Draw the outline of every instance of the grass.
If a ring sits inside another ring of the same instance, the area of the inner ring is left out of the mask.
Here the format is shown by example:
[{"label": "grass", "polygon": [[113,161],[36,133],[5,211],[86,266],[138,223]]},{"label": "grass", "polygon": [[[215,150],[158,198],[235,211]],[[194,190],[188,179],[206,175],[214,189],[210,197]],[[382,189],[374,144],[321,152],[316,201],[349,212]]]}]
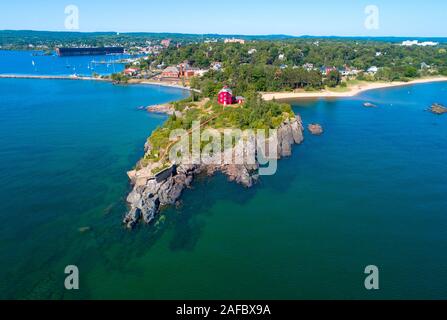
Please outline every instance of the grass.
[{"label": "grass", "polygon": [[290,105],[272,101],[266,102],[256,96],[248,99],[244,105],[237,105],[224,107],[209,99],[204,99],[200,101],[192,101],[189,99],[174,103],[175,109],[181,112],[182,116],[173,115],[160,127],[153,132],[149,139],[152,149],[151,153],[146,155],[140,163],[143,167],[158,163],[158,166],[151,171],[154,175],[162,171],[171,165],[165,155],[173,143],[169,138],[171,131],[177,129],[184,129],[191,133],[192,125],[193,121],[200,121],[202,125],[202,130],[206,128],[213,128],[222,130],[225,128],[237,128],[242,130],[249,129],[265,129],[265,130],[277,128],[286,120],[295,116]]}]

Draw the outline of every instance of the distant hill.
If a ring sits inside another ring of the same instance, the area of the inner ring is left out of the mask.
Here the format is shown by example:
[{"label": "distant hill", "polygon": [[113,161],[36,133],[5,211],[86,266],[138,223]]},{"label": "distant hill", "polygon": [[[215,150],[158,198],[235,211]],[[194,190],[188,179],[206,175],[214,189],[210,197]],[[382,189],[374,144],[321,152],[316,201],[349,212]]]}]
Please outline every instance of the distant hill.
[{"label": "distant hill", "polygon": [[54,47],[60,45],[68,44],[77,45],[84,44],[92,46],[101,46],[115,44],[123,45],[130,44],[143,44],[147,41],[159,41],[167,38],[171,39],[175,42],[201,42],[207,40],[222,40],[228,38],[238,38],[250,41],[274,41],[300,39],[330,40],[339,41],[369,41],[392,42],[401,42],[406,40],[435,41],[442,43],[447,43],[447,38],[417,37],[352,37],[330,36],[312,36],[306,35],[302,36],[280,35],[239,35],[217,34],[194,34],[172,33],[154,33],[140,32],[128,33],[106,32],[64,32],[21,30],[4,30],[0,32],[0,47],[24,48],[29,45]]}]

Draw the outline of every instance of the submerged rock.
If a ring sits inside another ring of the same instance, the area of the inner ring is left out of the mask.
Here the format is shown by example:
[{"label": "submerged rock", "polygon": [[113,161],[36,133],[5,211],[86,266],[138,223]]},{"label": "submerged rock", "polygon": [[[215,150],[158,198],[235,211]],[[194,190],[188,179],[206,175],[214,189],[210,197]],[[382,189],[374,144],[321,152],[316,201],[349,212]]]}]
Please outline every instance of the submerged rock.
[{"label": "submerged rock", "polygon": [[311,134],[316,135],[322,135],[324,131],[321,125],[317,124],[311,124],[308,126],[308,130],[309,130]]},{"label": "submerged rock", "polygon": [[[252,187],[259,178],[258,147],[262,146],[255,136],[249,136],[245,139],[240,139],[233,148],[205,158],[206,160],[225,159],[229,154],[236,159],[243,159],[242,164],[228,164],[223,161],[204,161],[200,164],[181,164],[160,182],[155,177],[147,174],[148,168],[144,167],[129,173],[129,177],[134,185],[132,192],[128,195],[127,199],[130,209],[122,222],[131,230],[141,221],[147,224],[153,222],[161,207],[178,204],[183,191],[191,185],[195,176],[203,173],[211,176],[218,172],[225,174],[229,180],[248,188]],[[277,131],[277,145],[272,145],[273,150],[278,150],[276,155],[269,154],[267,147],[262,148],[268,159],[278,159],[292,155],[292,145],[301,143],[304,139],[303,134],[304,130],[300,116],[284,121]],[[263,144],[272,144],[272,136]],[[145,147],[146,151],[152,149],[148,142]]]},{"label": "submerged rock", "polygon": [[84,234],[82,233],[86,233],[90,231],[91,231],[91,227],[82,227],[78,229],[79,233]]},{"label": "submerged rock", "polygon": [[141,211],[139,208],[132,206],[131,210],[129,212],[126,216],[123,221],[124,224],[126,224],[127,228],[132,229],[137,225],[141,217]]},{"label": "submerged rock", "polygon": [[440,115],[447,113],[447,108],[440,104],[434,103],[430,109],[431,112],[435,114]]},{"label": "submerged rock", "polygon": [[365,107],[370,108],[377,108],[377,105],[376,105],[372,103],[366,102],[362,105]]}]

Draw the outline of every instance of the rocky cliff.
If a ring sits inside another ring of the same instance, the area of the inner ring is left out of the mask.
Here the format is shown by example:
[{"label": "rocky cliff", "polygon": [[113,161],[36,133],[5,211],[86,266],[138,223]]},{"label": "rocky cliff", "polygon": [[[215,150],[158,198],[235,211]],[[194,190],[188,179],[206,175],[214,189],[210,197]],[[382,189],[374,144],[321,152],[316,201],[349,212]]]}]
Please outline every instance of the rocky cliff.
[{"label": "rocky cliff", "polygon": [[[217,172],[221,172],[228,176],[229,180],[240,184],[248,188],[253,186],[259,178],[258,142],[254,136],[250,139],[243,142],[243,148],[240,141],[231,149],[222,152],[225,153],[229,152],[236,156],[245,156],[240,154],[243,152],[247,154],[251,153],[255,156],[253,164],[181,164],[168,169],[168,176],[161,179],[150,174],[150,170],[144,167],[135,171],[129,172],[129,176],[133,185],[133,189],[127,199],[130,209],[122,222],[129,228],[132,229],[141,221],[147,224],[151,223],[155,218],[161,207],[165,206],[174,205],[180,198],[184,189],[190,187],[195,177],[199,174],[213,175]],[[291,156],[292,152],[292,148],[294,144],[300,144],[303,140],[303,132],[304,130],[300,116],[297,116],[282,123],[277,132],[277,154],[274,155],[275,159]],[[150,150],[150,145],[145,146],[146,151]],[[206,163],[217,163],[210,161],[206,161]],[[219,155],[223,158],[223,154]],[[267,158],[270,157],[267,153]]]}]

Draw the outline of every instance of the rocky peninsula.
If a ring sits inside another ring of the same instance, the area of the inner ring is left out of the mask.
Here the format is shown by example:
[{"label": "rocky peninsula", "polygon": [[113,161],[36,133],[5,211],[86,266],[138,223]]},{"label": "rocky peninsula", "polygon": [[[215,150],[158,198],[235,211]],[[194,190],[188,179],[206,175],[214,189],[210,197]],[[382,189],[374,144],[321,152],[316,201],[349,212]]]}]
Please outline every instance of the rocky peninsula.
[{"label": "rocky peninsula", "polygon": [[[130,209],[122,222],[130,229],[134,228],[141,221],[147,224],[153,222],[162,207],[176,204],[181,197],[184,190],[192,185],[195,177],[201,174],[211,176],[218,172],[225,174],[231,182],[235,182],[247,188],[251,187],[258,181],[260,165],[259,142],[255,135],[247,140],[239,140],[232,149],[221,151],[225,153],[238,154],[245,152],[254,155],[256,160],[254,164],[207,164],[203,162],[199,164],[183,164],[173,165],[165,169],[160,174],[152,175],[154,162],[144,163],[140,162],[137,169],[128,173],[133,189],[127,198]],[[300,116],[296,115],[284,119],[277,129],[276,147],[277,151],[274,157],[278,159],[291,156],[293,145],[300,144],[304,139],[303,135],[304,129]],[[154,148],[149,140],[145,147],[146,155],[152,154]],[[224,156],[216,154],[215,157]],[[267,154],[267,158],[273,155]]]}]

